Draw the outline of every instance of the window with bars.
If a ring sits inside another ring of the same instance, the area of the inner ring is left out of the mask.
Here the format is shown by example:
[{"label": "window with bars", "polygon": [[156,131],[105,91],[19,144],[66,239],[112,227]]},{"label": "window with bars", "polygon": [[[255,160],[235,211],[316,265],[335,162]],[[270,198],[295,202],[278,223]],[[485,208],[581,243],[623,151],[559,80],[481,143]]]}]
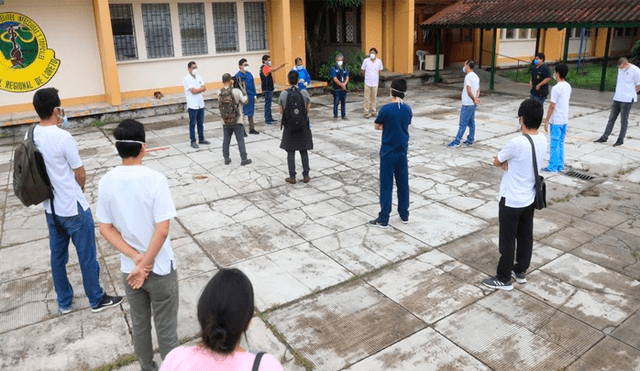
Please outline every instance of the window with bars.
[{"label": "window with bars", "polygon": [[515,30],[513,29],[503,29],[502,36],[503,39],[515,39]]},{"label": "window with bars", "polygon": [[109,4],[110,10],[112,29],[116,55],[116,59],[119,61],[138,59],[133,15],[132,4]]},{"label": "window with bars", "polygon": [[331,43],[340,44],[345,43],[356,44],[361,42],[361,34],[360,30],[361,18],[360,16],[361,12],[360,7],[347,8],[347,9],[331,11],[327,18],[329,34],[329,39]]},{"label": "window with bars", "polygon": [[147,55],[148,58],[157,58],[170,57],[174,56],[169,3],[161,3],[159,4],[142,4],[142,14],[146,45]]},{"label": "window with bars", "polygon": [[213,11],[216,52],[235,52],[239,50],[238,43],[238,31],[237,18],[236,3],[219,3],[216,2],[212,3]]},{"label": "window with bars", "polygon": [[264,2],[245,2],[244,8],[246,36],[247,50],[250,51],[267,49],[267,30],[265,6]]},{"label": "window with bars", "polygon": [[204,3],[178,3],[180,31],[181,37],[182,52],[183,56],[206,54],[208,53],[204,10]]},{"label": "window with bars", "polygon": [[530,38],[535,39],[536,39],[539,31],[538,29],[531,29],[530,36]]},{"label": "window with bars", "polygon": [[527,39],[529,36],[529,29],[518,29],[518,39]]}]

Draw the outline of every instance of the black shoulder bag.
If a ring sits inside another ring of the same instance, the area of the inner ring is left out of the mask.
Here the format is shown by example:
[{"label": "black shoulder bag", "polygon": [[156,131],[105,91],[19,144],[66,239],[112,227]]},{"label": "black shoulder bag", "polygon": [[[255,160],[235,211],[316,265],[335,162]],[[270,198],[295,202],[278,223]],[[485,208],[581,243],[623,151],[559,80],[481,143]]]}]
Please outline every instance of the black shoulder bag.
[{"label": "black shoulder bag", "polygon": [[528,134],[523,134],[529,141],[532,147],[533,163],[536,184],[535,182],[536,195],[535,193],[534,205],[535,209],[540,210],[547,207],[546,198],[546,184],[543,176],[540,176],[538,172],[536,153],[534,144],[531,138]]}]

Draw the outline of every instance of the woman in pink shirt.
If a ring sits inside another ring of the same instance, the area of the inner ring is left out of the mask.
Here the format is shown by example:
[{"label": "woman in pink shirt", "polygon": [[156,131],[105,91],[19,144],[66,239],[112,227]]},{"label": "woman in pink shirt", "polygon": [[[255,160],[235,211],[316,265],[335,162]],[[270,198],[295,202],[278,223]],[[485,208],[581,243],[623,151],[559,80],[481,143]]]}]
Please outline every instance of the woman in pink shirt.
[{"label": "woman in pink shirt", "polygon": [[265,371],[284,371],[281,365],[272,355],[261,353],[257,355],[248,352],[240,346],[241,335],[247,330],[254,312],[254,298],[252,285],[246,275],[236,268],[222,269],[208,282],[198,302],[198,319],[201,327],[202,343],[192,347],[179,347],[172,350],[163,361],[160,371],[210,370]]}]

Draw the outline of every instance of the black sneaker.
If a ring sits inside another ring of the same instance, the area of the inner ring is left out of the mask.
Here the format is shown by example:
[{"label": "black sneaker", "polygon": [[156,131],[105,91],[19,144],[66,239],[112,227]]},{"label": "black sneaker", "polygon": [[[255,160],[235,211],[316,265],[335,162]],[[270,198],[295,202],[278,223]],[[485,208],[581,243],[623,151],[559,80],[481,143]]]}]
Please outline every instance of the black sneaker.
[{"label": "black sneaker", "polygon": [[466,141],[465,141],[462,143],[469,147],[473,146],[473,142],[469,142],[468,140]]},{"label": "black sneaker", "polygon": [[250,159],[245,159],[247,160],[243,160],[241,163],[241,166],[244,166],[252,163],[252,160]]},{"label": "black sneaker", "polygon": [[377,217],[376,219],[369,221],[369,223],[370,225],[379,227],[385,229],[388,227],[388,223],[386,224],[381,223],[378,219]]},{"label": "black sneaker", "polygon": [[207,145],[212,144],[207,140],[201,140],[200,139],[199,144]]},{"label": "black sneaker", "polygon": [[228,158],[224,159],[224,161],[225,165],[229,165],[231,163],[231,159],[229,158]]},{"label": "black sneaker", "polygon": [[401,216],[401,219],[402,223],[406,224],[409,223],[409,219],[408,217],[406,218],[402,218]]},{"label": "black sneaker", "polygon": [[618,147],[623,145],[624,143],[621,141],[616,141],[615,145],[614,143],[613,146],[614,147]]},{"label": "black sneaker", "polygon": [[607,140],[602,137],[600,137],[600,138],[594,141],[594,143],[605,143]]},{"label": "black sneaker", "polygon": [[116,296],[104,295],[100,302],[96,307],[92,308],[91,309],[92,312],[96,313],[101,311],[118,305],[123,301],[123,297],[119,296]]},{"label": "black sneaker", "polygon": [[196,142],[191,142],[191,147],[196,149],[200,147],[198,145]]},{"label": "black sneaker", "polygon": [[260,134],[257,130],[253,129],[252,128],[249,132],[249,134],[253,134],[255,135]]},{"label": "black sneaker", "polygon": [[509,291],[513,289],[513,286],[510,280],[505,283],[504,283],[497,279],[497,277],[491,277],[483,280],[482,281],[483,284],[488,287],[494,289],[498,289],[502,290]]},{"label": "black sneaker", "polygon": [[511,276],[514,278],[516,282],[520,284],[524,284],[527,282],[526,277],[524,272],[522,273],[515,273],[515,271],[512,271]]}]

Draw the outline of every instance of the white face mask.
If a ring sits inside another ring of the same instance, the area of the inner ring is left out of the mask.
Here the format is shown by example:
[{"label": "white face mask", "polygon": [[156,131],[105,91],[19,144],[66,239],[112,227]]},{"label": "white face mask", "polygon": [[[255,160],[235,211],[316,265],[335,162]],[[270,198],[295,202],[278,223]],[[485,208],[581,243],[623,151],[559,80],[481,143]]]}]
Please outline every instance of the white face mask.
[{"label": "white face mask", "polygon": [[466,70],[464,65],[462,68],[462,73],[466,74]]},{"label": "white face mask", "polygon": [[267,63],[268,66],[271,66],[272,64],[271,60],[270,62],[269,60]]},{"label": "white face mask", "polygon": [[371,53],[370,55],[370,59],[374,60],[376,58],[376,54],[375,53]]},{"label": "white face mask", "polygon": [[343,64],[343,61],[337,61],[337,64],[340,68]]},{"label": "white face mask", "polygon": [[198,74],[198,71],[195,67],[192,71],[192,75],[195,76]]}]

